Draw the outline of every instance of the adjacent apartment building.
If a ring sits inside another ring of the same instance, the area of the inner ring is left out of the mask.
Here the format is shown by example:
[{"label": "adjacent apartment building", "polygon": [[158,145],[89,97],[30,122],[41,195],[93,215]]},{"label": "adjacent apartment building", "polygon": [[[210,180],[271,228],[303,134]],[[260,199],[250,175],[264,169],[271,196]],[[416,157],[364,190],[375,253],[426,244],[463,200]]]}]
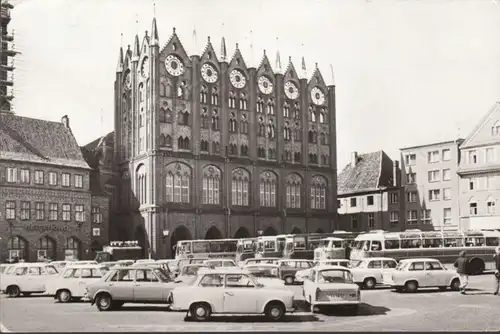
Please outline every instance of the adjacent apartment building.
[{"label": "adjacent apartment building", "polygon": [[406,210],[406,224],[408,228],[427,230],[456,230],[460,229],[459,218],[459,178],[457,174],[459,159],[459,145],[463,142],[463,138],[458,140],[442,142],[425,145],[401,148],[401,176],[405,191],[404,197]]},{"label": "adjacent apartment building", "polygon": [[465,140],[460,147],[461,158],[458,171],[460,178],[460,224],[466,229],[500,229],[500,211],[496,209],[498,200],[500,199],[500,104],[498,101],[483,118]]},{"label": "adjacent apartment building", "polygon": [[390,231],[398,231],[404,229],[404,190],[401,186],[399,163],[393,160],[383,151],[378,151],[358,155],[357,151],[352,153],[351,162],[345,166],[338,176],[338,198],[337,203],[339,215],[339,223],[337,229],[353,231],[385,230]]}]

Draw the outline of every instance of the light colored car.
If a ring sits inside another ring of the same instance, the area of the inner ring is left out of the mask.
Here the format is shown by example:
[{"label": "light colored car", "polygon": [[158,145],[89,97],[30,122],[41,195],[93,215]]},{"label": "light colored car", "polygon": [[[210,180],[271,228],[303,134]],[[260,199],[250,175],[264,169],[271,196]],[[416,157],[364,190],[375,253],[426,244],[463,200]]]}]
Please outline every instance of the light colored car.
[{"label": "light colored car", "polygon": [[393,258],[381,257],[375,257],[371,258],[366,258],[360,261],[352,268],[351,267],[351,272],[353,275],[354,282],[358,284],[365,289],[373,289],[378,284],[382,284],[383,275],[392,273],[395,269],[397,265],[397,261]]},{"label": "light colored car", "polygon": [[271,257],[267,258],[261,258],[255,259],[257,258],[251,258],[247,259],[244,261],[239,263],[239,266],[243,268],[247,266],[247,265],[260,264],[274,264],[279,263],[277,262],[281,260],[281,258],[276,258]]},{"label": "light colored car", "polygon": [[[340,266],[348,268],[350,268],[350,261],[346,259],[333,259],[331,260],[324,260],[316,261],[313,268],[321,265],[326,266],[324,265],[335,266]],[[295,281],[301,283],[299,282],[304,282],[304,279],[309,276],[310,272],[312,268],[308,268],[306,269],[300,270],[296,272],[295,277]]]},{"label": "light colored car", "polygon": [[52,265],[60,272],[62,268],[63,268],[67,265],[73,262],[69,261],[51,261],[50,264]]},{"label": "light colored car", "polygon": [[83,298],[86,292],[86,287],[102,278],[107,271],[100,265],[96,265],[92,264],[88,265],[74,265],[70,264],[61,270],[60,275],[46,284],[46,294],[53,297],[62,303],[66,303],[76,299],[77,300]]},{"label": "light colored car", "polygon": [[208,266],[201,264],[189,264],[182,266],[179,271],[179,275],[175,278],[175,282],[191,283],[192,282],[196,279],[198,271],[202,268],[209,268]]},{"label": "light colored car", "polygon": [[251,273],[253,277],[255,277],[259,283],[263,284],[264,286],[278,288],[285,288],[285,282],[281,279],[280,272],[280,267],[276,264],[252,264],[244,267],[244,269]]},{"label": "light colored car", "polygon": [[177,284],[173,282],[165,275],[163,271],[156,268],[145,266],[133,266],[128,267],[119,267],[111,269],[102,279],[97,282],[88,285],[84,300],[89,300],[93,306],[95,303],[99,311],[107,311],[120,308],[125,303],[163,304],[167,304],[167,300],[170,292]]},{"label": "light colored car", "polygon": [[152,259],[139,259],[134,262],[137,264],[145,264],[156,263],[156,260]]},{"label": "light colored car", "polygon": [[384,274],[383,283],[390,286],[400,292],[415,292],[420,288],[427,288],[436,287],[443,291],[450,287],[453,291],[458,291],[460,286],[460,281],[456,271],[446,269],[437,259],[425,258],[416,258],[412,259],[401,260],[395,270],[391,273]]},{"label": "light colored car", "polygon": [[360,289],[358,285],[354,283],[350,269],[340,266],[319,266],[312,269],[309,276],[305,279],[303,287],[304,294],[306,301],[310,304],[312,313],[315,308],[320,308],[326,306],[343,306],[356,315],[361,300],[360,293]]},{"label": "light colored car", "polygon": [[236,264],[234,260],[230,259],[209,259],[211,260],[206,260],[202,263],[205,265],[216,268],[225,267],[236,267]]},{"label": "light colored car", "polygon": [[179,266],[179,260],[171,259],[161,259],[156,261],[157,263],[166,265],[171,273],[173,273],[178,274]]},{"label": "light colored car", "polygon": [[68,262],[67,265],[69,264],[76,265],[94,265],[98,264],[98,262],[93,260],[78,260],[76,261]]},{"label": "light colored car", "polygon": [[293,312],[294,292],[284,289],[267,287],[261,284],[245,269],[235,267],[229,268],[202,270],[193,284],[187,286],[177,287],[172,290],[169,300],[172,310],[187,311],[195,321],[205,321],[213,314],[219,313],[240,314],[264,314],[269,318],[275,321],[281,320],[286,312]]},{"label": "light colored car", "polygon": [[24,296],[28,296],[34,293],[45,293],[45,284],[58,276],[58,272],[55,267],[47,263],[18,263],[13,266],[13,272],[10,274],[2,275],[0,282],[0,289],[3,293],[7,293],[11,297],[19,297],[22,293]]},{"label": "light colored car", "polygon": [[0,275],[4,273],[9,267],[13,266],[13,264],[7,263],[4,263],[0,264]]},{"label": "light colored car", "polygon": [[309,269],[313,267],[315,263],[311,260],[297,259],[282,259],[276,262],[280,267],[280,278],[284,280],[286,284],[290,285],[295,283],[295,278],[296,272],[305,269]]}]

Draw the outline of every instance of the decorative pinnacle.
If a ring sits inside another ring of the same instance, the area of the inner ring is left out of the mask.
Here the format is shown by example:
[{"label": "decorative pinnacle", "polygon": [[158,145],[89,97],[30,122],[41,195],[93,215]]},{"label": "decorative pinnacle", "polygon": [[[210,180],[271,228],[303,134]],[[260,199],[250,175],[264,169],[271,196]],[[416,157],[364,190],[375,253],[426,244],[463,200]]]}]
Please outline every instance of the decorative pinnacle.
[{"label": "decorative pinnacle", "polygon": [[176,31],[176,28],[174,26],[173,28],[173,32],[175,35]]},{"label": "decorative pinnacle", "polygon": [[240,44],[236,43],[236,49],[239,49],[239,45]]},{"label": "decorative pinnacle", "polygon": [[210,44],[210,36],[209,37],[208,35],[207,40]]}]

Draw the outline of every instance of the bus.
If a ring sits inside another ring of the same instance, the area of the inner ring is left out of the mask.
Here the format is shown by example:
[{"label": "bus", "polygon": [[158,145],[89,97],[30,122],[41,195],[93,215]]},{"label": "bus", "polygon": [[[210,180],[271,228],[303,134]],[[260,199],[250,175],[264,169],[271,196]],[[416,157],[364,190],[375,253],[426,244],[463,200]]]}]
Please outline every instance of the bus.
[{"label": "bus", "polygon": [[257,245],[255,253],[255,258],[265,258],[267,257],[282,258],[285,246],[286,235],[278,235],[276,236],[259,236],[257,239]]},{"label": "bus", "polygon": [[348,259],[346,251],[346,241],[343,239],[335,237],[328,237],[320,240],[318,247],[314,251],[314,262],[318,261],[334,259]]},{"label": "bus", "polygon": [[443,232],[435,231],[423,232],[419,230],[407,230],[403,232],[392,232],[376,231],[360,234],[356,239],[353,245],[350,258],[354,262],[358,262],[364,258],[371,257],[391,257],[398,261],[403,259],[424,257],[437,259],[446,265],[454,264],[461,250],[465,251],[469,260],[471,274],[479,274],[488,269],[493,269],[493,260],[494,250],[500,243],[500,231],[469,231],[461,232],[457,231]]},{"label": "bus", "polygon": [[254,258],[257,245],[257,238],[243,238],[237,240],[237,245],[235,259],[237,262],[241,262],[249,258]]},{"label": "bus", "polygon": [[335,230],[337,231],[333,231],[331,236],[338,238],[340,238],[346,241],[346,245],[352,246],[352,244],[357,236],[366,232],[349,232],[341,230]]},{"label": "bus", "polygon": [[109,246],[104,246],[102,251],[97,251],[96,254],[95,261],[98,263],[115,261],[122,260],[135,260],[143,258],[143,250],[138,241],[111,241]]},{"label": "bus", "polygon": [[236,255],[237,245],[238,239],[213,239],[211,240],[183,240],[177,242],[175,258],[177,260],[197,258],[195,259],[222,258],[229,258],[234,259]]},{"label": "bus", "polygon": [[312,260],[314,257],[314,253],[315,249],[319,247],[322,239],[323,239],[330,234],[310,233],[312,234],[304,234],[286,235],[285,240],[285,248],[283,254],[283,258],[296,259],[305,259]]}]

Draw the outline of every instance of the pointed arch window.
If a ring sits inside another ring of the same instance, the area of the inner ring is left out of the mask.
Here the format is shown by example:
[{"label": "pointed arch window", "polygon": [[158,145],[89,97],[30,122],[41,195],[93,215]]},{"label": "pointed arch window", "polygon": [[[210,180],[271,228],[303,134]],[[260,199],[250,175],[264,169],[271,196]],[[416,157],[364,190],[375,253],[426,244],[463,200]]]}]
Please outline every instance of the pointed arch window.
[{"label": "pointed arch window", "polygon": [[260,207],[276,207],[276,189],[277,179],[275,174],[271,172],[267,171],[260,174]]},{"label": "pointed arch window", "polygon": [[206,107],[204,107],[202,108],[201,117],[201,128],[208,129],[209,127],[209,119],[208,112]]},{"label": "pointed arch window", "polygon": [[229,91],[229,96],[228,100],[229,104],[229,108],[236,108],[236,98],[235,93],[231,91],[230,93]]},{"label": "pointed arch window", "polygon": [[286,141],[290,141],[291,139],[291,130],[288,122],[285,122],[284,130],[283,134],[285,142]]},{"label": "pointed arch window", "polygon": [[209,150],[209,144],[207,140],[201,140],[200,145],[200,150],[203,152],[208,152]]},{"label": "pointed arch window", "polygon": [[248,146],[244,144],[242,144],[240,148],[241,154],[243,156],[248,156]]},{"label": "pointed arch window", "polygon": [[190,148],[190,141],[188,137],[184,137],[180,136],[178,139],[178,149],[185,150],[189,150]]},{"label": "pointed arch window", "polygon": [[240,133],[243,134],[248,134],[248,120],[246,115],[244,113],[241,117],[240,126]]},{"label": "pointed arch window", "polygon": [[203,168],[203,204],[213,204],[217,205],[220,204],[220,197],[219,192],[221,175],[219,170],[212,166]]},{"label": "pointed arch window", "polygon": [[286,102],[285,101],[283,108],[283,117],[285,118],[289,118],[290,116],[290,107],[288,103]]},{"label": "pointed arch window", "polygon": [[232,155],[238,155],[238,152],[237,145],[233,143],[232,142],[229,146],[229,154]]},{"label": "pointed arch window", "polygon": [[190,177],[189,173],[185,172],[186,173],[168,171],[166,178],[166,201],[176,203],[190,203]]},{"label": "pointed arch window", "polygon": [[315,131],[311,130],[308,133],[308,139],[309,143],[317,143],[317,133]]},{"label": "pointed arch window", "polygon": [[146,81],[146,110],[148,111],[149,106],[150,98],[150,82],[148,78]]},{"label": "pointed arch window", "polygon": [[180,99],[184,99],[185,97],[185,88],[183,86],[179,85],[177,88],[177,98]]},{"label": "pointed arch window", "polygon": [[316,121],[316,114],[315,110],[311,107],[310,106],[308,114],[309,116],[309,121],[315,123]]},{"label": "pointed arch window", "polygon": [[77,260],[80,258],[81,248],[81,241],[75,237],[71,237],[66,240],[66,246],[65,253],[66,257],[70,257],[73,260]]},{"label": "pointed arch window", "polygon": [[325,177],[317,176],[312,179],[310,191],[310,201],[311,209],[315,209],[324,210],[326,209],[326,199],[327,183]]},{"label": "pointed arch window", "polygon": [[313,164],[317,164],[318,162],[317,155],[313,153],[310,153],[309,156],[309,163]]},{"label": "pointed arch window", "polygon": [[296,123],[294,128],[293,131],[293,135],[294,141],[301,141],[302,139],[302,130],[299,124],[300,123]]},{"label": "pointed arch window", "polygon": [[244,111],[247,110],[247,99],[245,94],[243,93],[241,93],[240,96],[239,104],[240,110]]},{"label": "pointed arch window", "polygon": [[141,83],[138,88],[139,98],[139,102],[143,102],[144,98],[144,94],[143,89],[144,87],[142,83]]},{"label": "pointed arch window", "polygon": [[161,97],[167,96],[166,95],[166,85],[164,83],[160,83],[160,92],[159,92]]},{"label": "pointed arch window", "polygon": [[301,208],[301,186],[302,184],[300,176],[296,174],[292,174],[287,177],[286,183],[286,208]]},{"label": "pointed arch window", "polygon": [[208,90],[206,86],[202,86],[200,92],[200,103],[205,104],[207,104],[208,98]]},{"label": "pointed arch window", "polygon": [[297,101],[294,105],[293,115],[293,119],[295,120],[299,120],[301,119],[300,114],[300,106],[298,102]]},{"label": "pointed arch window", "polygon": [[259,97],[256,104],[257,108],[257,113],[263,113],[264,109],[264,102],[262,98],[260,97]]},{"label": "pointed arch window", "polygon": [[289,162],[292,161],[292,154],[289,150],[285,150],[284,153],[284,160]]},{"label": "pointed arch window", "polygon": [[138,201],[140,205],[145,204],[147,200],[146,196],[147,194],[147,176],[146,169],[144,165],[140,165],[136,170],[136,189],[135,194]]},{"label": "pointed arch window", "polygon": [[220,153],[220,143],[216,141],[212,142],[212,153],[218,153],[216,154]]},{"label": "pointed arch window", "polygon": [[327,155],[322,155],[321,158],[321,164],[324,165],[329,165],[329,156]]},{"label": "pointed arch window", "polygon": [[295,152],[294,155],[294,162],[296,163],[300,163],[301,161],[301,153],[299,152]]},{"label": "pointed arch window", "polygon": [[249,206],[249,192],[250,174],[245,170],[238,168],[232,172],[232,205],[237,206]]},{"label": "pointed arch window", "polygon": [[189,120],[190,116],[188,111],[186,110],[182,111],[182,110],[178,112],[178,124],[181,125],[189,125]]},{"label": "pointed arch window", "polygon": [[272,139],[275,138],[275,126],[273,122],[273,120],[269,120],[267,128],[267,137]]},{"label": "pointed arch window", "polygon": [[276,160],[276,151],[274,149],[270,148],[269,147],[268,152],[267,158],[270,160]]},{"label": "pointed arch window", "polygon": [[261,117],[259,117],[259,121],[258,136],[263,137],[265,136],[266,130],[266,129],[263,118]]},{"label": "pointed arch window", "polygon": [[219,97],[216,87],[214,87],[213,90],[211,97],[211,103],[213,106],[217,106],[219,103]]},{"label": "pointed arch window", "polygon": [[211,123],[213,132],[214,131],[219,131],[219,117],[218,112],[215,108],[212,113],[212,118]]},{"label": "pointed arch window", "polygon": [[271,98],[267,104],[267,114],[270,115],[274,115],[275,113],[274,108],[274,104],[272,99]]},{"label": "pointed arch window", "polygon": [[172,148],[172,137],[169,135],[168,134],[165,138],[165,146],[168,148]]},{"label": "pointed arch window", "polygon": [[257,152],[258,154],[258,158],[265,158],[266,156],[266,151],[264,147],[260,146],[257,151],[259,152]]},{"label": "pointed arch window", "polygon": [[229,132],[233,133],[237,132],[237,124],[236,117],[235,113],[231,113],[230,115],[229,124]]},{"label": "pointed arch window", "polygon": [[323,145],[328,145],[326,134],[323,131],[320,135],[320,143]]},{"label": "pointed arch window", "polygon": [[164,134],[160,134],[159,139],[159,144],[158,142],[159,147],[164,147],[165,145],[165,136]]},{"label": "pointed arch window", "polygon": [[321,124],[323,124],[327,123],[326,114],[326,113],[325,109],[322,109],[319,114],[319,120]]}]

